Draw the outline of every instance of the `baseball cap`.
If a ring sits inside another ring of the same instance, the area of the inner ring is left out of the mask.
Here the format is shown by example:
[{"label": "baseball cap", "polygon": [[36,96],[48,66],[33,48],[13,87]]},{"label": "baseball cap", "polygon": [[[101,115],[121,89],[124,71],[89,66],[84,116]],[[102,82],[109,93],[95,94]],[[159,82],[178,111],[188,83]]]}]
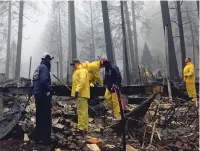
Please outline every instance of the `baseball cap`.
[{"label": "baseball cap", "polygon": [[72,65],[76,65],[74,64],[79,63],[81,62],[77,59],[73,59],[72,61],[73,62],[69,64]]},{"label": "baseball cap", "polygon": [[49,58],[51,60],[55,58],[53,57],[52,56],[52,55],[46,52],[42,55],[42,59]]}]

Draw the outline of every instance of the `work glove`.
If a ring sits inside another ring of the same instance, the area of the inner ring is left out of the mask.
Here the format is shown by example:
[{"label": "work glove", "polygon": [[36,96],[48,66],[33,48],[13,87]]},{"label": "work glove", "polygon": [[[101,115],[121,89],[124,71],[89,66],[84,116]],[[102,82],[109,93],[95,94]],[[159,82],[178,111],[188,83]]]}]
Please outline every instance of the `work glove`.
[{"label": "work glove", "polygon": [[75,98],[78,98],[79,94],[76,90],[75,93]]},{"label": "work glove", "polygon": [[51,96],[49,95],[52,93],[48,92],[46,94],[47,96]]},{"label": "work glove", "polygon": [[111,92],[114,93],[116,88],[116,91],[118,89],[116,84],[113,84],[111,88]]},{"label": "work glove", "polygon": [[120,83],[115,83],[117,84],[113,84],[115,85],[116,89],[120,90],[122,88],[122,84]]},{"label": "work glove", "polygon": [[98,87],[98,84],[94,84],[94,87]]}]

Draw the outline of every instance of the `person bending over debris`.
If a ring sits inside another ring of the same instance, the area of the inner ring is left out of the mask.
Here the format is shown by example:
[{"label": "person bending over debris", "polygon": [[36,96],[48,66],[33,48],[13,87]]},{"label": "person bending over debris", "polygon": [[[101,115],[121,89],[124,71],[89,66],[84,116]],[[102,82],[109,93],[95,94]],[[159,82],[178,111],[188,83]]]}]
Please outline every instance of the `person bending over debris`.
[{"label": "person bending over debris", "polygon": [[105,60],[104,58],[100,60],[102,68],[103,67],[105,67],[105,75],[104,80],[103,82],[106,87],[106,91],[104,96],[107,103],[109,109],[113,111],[115,118],[120,120],[121,119],[120,110],[118,99],[117,95],[112,88],[113,85],[115,85],[120,89],[122,85],[121,82],[122,78],[118,67],[106,59]]},{"label": "person bending over debris", "polygon": [[192,101],[196,102],[197,101],[196,99],[196,95],[195,80],[195,72],[194,65],[192,63],[190,58],[185,58],[185,60],[186,66],[185,66],[183,71],[184,79],[184,80],[186,84],[186,89],[188,94],[191,99],[192,97]]},{"label": "person bending over debris", "polygon": [[41,63],[40,64],[35,71],[33,75],[33,91],[35,99],[36,109],[36,126],[35,131],[33,134],[33,140],[37,143],[41,142],[41,143],[45,144],[49,144],[52,143],[51,134],[51,127],[52,123],[51,114],[51,106],[52,108],[51,101],[52,96],[51,81],[50,73],[51,67],[51,61],[54,57],[47,53],[44,53],[41,59],[42,59]]},{"label": "person bending over debris", "polygon": [[90,97],[90,92],[89,79],[88,70],[82,65],[78,59],[73,59],[72,63],[69,65],[71,65],[75,68],[74,69],[72,77],[72,87],[71,96],[72,96],[78,99],[77,114],[78,112],[78,129],[79,129],[81,134],[84,135],[88,130],[88,119],[89,121],[88,114],[88,100]]},{"label": "person bending over debris", "polygon": [[87,69],[88,70],[89,78],[90,86],[94,87],[94,86],[98,84],[99,86],[103,86],[103,82],[101,77],[100,74],[100,68],[101,70],[100,66],[101,67],[100,65],[100,61],[95,61],[90,63],[87,61],[86,60],[83,64]]},{"label": "person bending over debris", "polygon": [[[82,64],[88,71],[89,79],[90,87],[95,87],[99,85],[99,86],[103,86],[103,81],[100,75],[100,61],[88,62],[90,61],[86,61],[83,63]],[[94,95],[95,96],[90,96],[90,98],[88,102],[89,105],[99,103],[98,98],[98,97]]]}]

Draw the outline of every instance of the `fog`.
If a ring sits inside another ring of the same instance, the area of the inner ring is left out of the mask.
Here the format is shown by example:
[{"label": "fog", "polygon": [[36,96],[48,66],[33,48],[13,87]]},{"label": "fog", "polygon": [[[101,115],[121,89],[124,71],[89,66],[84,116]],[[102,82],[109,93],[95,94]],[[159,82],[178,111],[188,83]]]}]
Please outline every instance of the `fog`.
[{"label": "fog", "polygon": [[[29,64],[29,60],[32,55],[32,65],[31,76],[35,69],[39,64],[41,60],[40,58],[44,52],[52,52],[53,47],[54,43],[50,48],[47,47],[49,38],[47,35],[50,33],[50,27],[52,23],[51,21],[53,17],[52,14],[52,1],[50,0],[42,1],[40,0],[32,1],[37,7],[37,11],[34,11],[30,8],[28,8],[26,2],[24,5],[24,12],[32,21],[24,17],[23,28],[22,52],[21,59],[21,77],[28,77]],[[145,1],[144,6],[142,6],[143,10],[141,10],[144,20],[148,19],[150,28],[147,33],[143,31],[141,31],[144,24],[141,20],[136,20],[137,27],[138,41],[138,53],[139,59],[141,62],[141,57],[143,54],[144,43],[146,42],[148,46],[152,56],[158,57],[162,60],[163,68],[165,67],[165,47],[163,25],[160,5],[160,1]],[[78,58],[84,61],[84,56],[80,57],[81,52],[83,49],[85,41],[82,43],[78,40],[82,35],[86,35],[88,34],[83,32],[87,30],[88,23],[85,14],[88,13],[87,7],[90,7],[84,5],[85,1],[75,1],[76,31],[77,37],[77,46]],[[63,67],[64,77],[66,76],[67,68],[68,46],[68,31],[67,33],[68,25],[68,6],[63,5],[61,9],[62,21],[61,19],[62,31],[63,63]],[[117,64],[122,71],[123,69],[123,65],[122,54],[121,46],[118,50],[114,45],[115,52],[120,55],[116,55],[117,60]],[[96,47],[96,56],[102,56],[106,57],[105,48],[105,44],[106,43],[102,44],[102,49]],[[96,7],[100,7],[99,8],[101,12],[101,6],[99,1],[99,4],[93,4],[93,10],[94,16],[99,14],[100,14],[99,20],[102,20],[102,14],[98,13]],[[56,71],[56,62],[58,59],[56,55],[56,59],[52,63],[52,72],[55,73]],[[3,73],[5,72],[5,62],[2,62],[0,68],[0,72]],[[11,41],[14,40],[17,44],[17,34],[11,34]],[[102,31],[99,35],[94,28],[94,33],[98,36],[102,34],[101,38],[105,38]],[[177,56],[179,68],[181,68],[180,64],[180,60],[179,56]],[[176,50],[178,45],[180,45],[176,41],[175,46]],[[113,46],[116,42],[116,40],[113,40]],[[94,24],[98,22],[98,17],[96,22],[95,20]],[[111,19],[110,24],[114,24]],[[112,34],[117,34],[114,30]],[[192,54],[189,53],[189,56],[192,57]],[[101,23],[102,30],[103,32],[103,26]],[[55,49],[56,53],[52,55],[57,54],[57,50]],[[186,51],[190,51],[187,48]],[[94,46],[97,47],[97,45]]]}]

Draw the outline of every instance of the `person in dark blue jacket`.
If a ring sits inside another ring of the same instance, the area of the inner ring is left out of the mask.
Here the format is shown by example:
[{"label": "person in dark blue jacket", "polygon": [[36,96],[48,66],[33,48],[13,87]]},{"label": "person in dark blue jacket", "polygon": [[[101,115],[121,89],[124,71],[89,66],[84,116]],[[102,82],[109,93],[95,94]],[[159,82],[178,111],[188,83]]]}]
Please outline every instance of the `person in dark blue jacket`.
[{"label": "person in dark blue jacket", "polygon": [[33,75],[33,93],[35,98],[36,110],[36,126],[33,138],[35,142],[39,142],[44,144],[48,144],[52,142],[51,137],[51,127],[52,123],[51,114],[51,106],[52,108],[51,101],[52,96],[51,81],[50,73],[51,69],[51,60],[54,58],[48,53],[44,53],[41,59],[42,59],[41,63],[40,64],[35,71]]},{"label": "person in dark blue jacket", "polygon": [[113,85],[115,85],[120,91],[122,78],[118,67],[117,66],[106,59],[102,59],[101,61],[102,67],[105,67],[105,74],[104,78],[103,83],[106,87],[106,91],[104,97],[107,103],[108,108],[113,111],[115,118],[120,120],[121,119],[120,110],[117,94],[115,92],[112,88]]}]

